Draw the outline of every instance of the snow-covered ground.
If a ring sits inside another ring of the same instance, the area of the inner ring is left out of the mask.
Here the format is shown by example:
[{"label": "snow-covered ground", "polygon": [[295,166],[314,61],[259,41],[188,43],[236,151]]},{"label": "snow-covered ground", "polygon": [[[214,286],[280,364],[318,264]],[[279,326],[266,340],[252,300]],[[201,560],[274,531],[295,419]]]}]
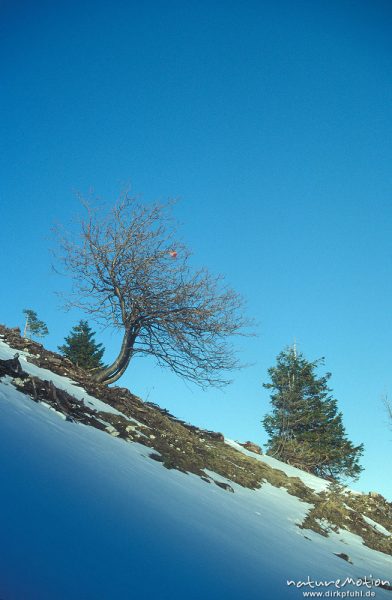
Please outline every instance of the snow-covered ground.
[{"label": "snow-covered ground", "polygon": [[[309,587],[288,586],[286,581],[329,580],[370,577],[392,581],[392,558],[363,546],[361,538],[345,532],[325,538],[313,532],[298,528],[310,505],[267,483],[255,492],[231,483],[233,494],[195,476],[168,469],[148,457],[150,449],[138,444],[131,444],[88,426],[66,421],[42,404],[37,404],[13,387],[8,377],[0,381],[0,438],[1,466],[0,527],[2,546],[0,553],[0,600],[132,600],[138,598],[161,600],[197,599],[254,600],[304,597],[302,591],[311,591]],[[59,376],[24,362],[23,369],[67,389],[72,386],[86,399],[82,389]],[[0,358],[11,358],[14,352],[1,342]],[[376,599],[392,598],[392,592],[376,588]],[[352,565],[335,555],[340,553],[349,555]],[[322,591],[338,591],[332,584]],[[282,470],[290,468],[275,461]],[[344,585],[340,592],[354,589]],[[366,594],[368,587],[356,588]]]}]

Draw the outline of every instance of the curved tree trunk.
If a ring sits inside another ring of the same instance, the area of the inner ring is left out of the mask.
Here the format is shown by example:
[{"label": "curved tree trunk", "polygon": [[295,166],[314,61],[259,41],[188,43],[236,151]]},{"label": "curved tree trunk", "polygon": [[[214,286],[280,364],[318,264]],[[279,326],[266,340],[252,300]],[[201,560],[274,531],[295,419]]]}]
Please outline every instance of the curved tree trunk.
[{"label": "curved tree trunk", "polygon": [[95,381],[106,384],[112,383],[118,380],[123,374],[127,368],[132,357],[133,348],[137,334],[132,330],[126,330],[123,339],[120,351],[118,356],[112,364],[96,372],[93,377]]}]

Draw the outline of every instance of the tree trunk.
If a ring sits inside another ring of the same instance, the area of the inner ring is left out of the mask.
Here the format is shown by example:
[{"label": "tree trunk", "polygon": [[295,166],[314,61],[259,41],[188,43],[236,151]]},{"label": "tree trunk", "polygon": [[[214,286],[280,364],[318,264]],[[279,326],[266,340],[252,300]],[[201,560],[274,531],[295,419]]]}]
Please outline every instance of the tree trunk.
[{"label": "tree trunk", "polygon": [[26,319],[23,335],[23,338],[26,339],[27,339],[27,333],[29,322],[28,316]]},{"label": "tree trunk", "polygon": [[132,357],[133,348],[137,335],[133,330],[126,330],[123,339],[120,351],[118,356],[112,364],[105,368],[97,371],[93,376],[94,380],[101,383],[108,384],[115,382],[121,377],[127,368]]}]

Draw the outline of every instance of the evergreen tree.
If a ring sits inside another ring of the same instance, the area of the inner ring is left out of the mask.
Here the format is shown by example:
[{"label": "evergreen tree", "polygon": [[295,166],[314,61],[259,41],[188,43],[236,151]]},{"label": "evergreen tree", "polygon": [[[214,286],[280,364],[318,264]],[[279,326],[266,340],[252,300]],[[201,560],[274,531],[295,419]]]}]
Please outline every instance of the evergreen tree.
[{"label": "evergreen tree", "polygon": [[101,343],[97,344],[94,339],[95,332],[92,331],[86,320],[81,320],[78,325],[74,326],[71,331],[69,336],[65,337],[65,344],[58,347],[59,351],[66,357],[70,359],[74,364],[85,369],[103,368],[102,357],[105,351]]},{"label": "evergreen tree", "polygon": [[38,319],[36,312],[30,309],[24,309],[23,312],[26,316],[26,320],[24,330],[23,337],[26,338],[30,336],[35,337],[42,337],[47,336],[49,332],[47,327],[45,323]]},{"label": "evergreen tree", "polygon": [[336,399],[331,395],[332,390],[327,385],[332,374],[328,373],[320,377],[316,374],[317,367],[323,363],[323,359],[312,362],[307,361],[302,353],[297,353],[295,347],[286,349],[277,356],[277,365],[267,370],[272,382],[262,385],[271,391],[272,414],[266,415],[262,422],[269,436],[267,453],[282,461],[327,479],[338,480],[342,478],[357,478],[363,469],[358,462],[363,452],[363,443],[355,447],[347,438],[342,421],[342,413],[338,412]]}]

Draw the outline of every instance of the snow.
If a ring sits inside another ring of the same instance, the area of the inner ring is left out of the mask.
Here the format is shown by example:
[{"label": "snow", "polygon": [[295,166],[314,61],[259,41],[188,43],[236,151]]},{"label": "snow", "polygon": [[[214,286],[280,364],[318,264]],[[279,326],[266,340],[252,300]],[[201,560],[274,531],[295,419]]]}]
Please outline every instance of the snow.
[{"label": "snow", "polygon": [[372,519],[364,515],[363,516],[364,520],[370,525],[377,531],[388,537],[392,534],[390,532],[385,528],[383,526],[376,522]]},{"label": "snow", "polygon": [[[273,600],[281,598],[303,598],[302,589],[287,586],[287,580],[306,581],[307,577],[322,580],[368,577],[392,579],[392,558],[365,547],[358,536],[343,531],[326,538],[297,526],[311,506],[283,490],[266,483],[258,490],[245,489],[228,480],[235,493],[228,492],[193,475],[165,469],[161,464],[149,458],[150,449],[136,443],[129,443],[88,426],[66,421],[42,404],[35,403],[12,385],[10,378],[1,378],[0,383],[0,442],[1,464],[0,527],[3,551],[0,555],[0,598],[6,600],[131,600],[140,597],[150,600],[216,600]],[[50,374],[55,384],[72,385],[66,379]],[[377,589],[377,600],[391,598],[388,591]],[[352,565],[337,557],[338,552],[349,554]],[[0,357],[13,356],[2,344]],[[215,473],[208,474],[216,480],[227,481]]]},{"label": "snow", "polygon": [[291,477],[297,477],[301,479],[305,485],[317,492],[323,491],[328,487],[329,483],[325,480],[309,473],[307,473],[297,468],[284,463],[267,455],[259,455],[247,450],[238,443],[232,440],[225,439],[225,442],[229,445],[245,454],[262,462],[275,469],[282,471],[287,475]]}]

